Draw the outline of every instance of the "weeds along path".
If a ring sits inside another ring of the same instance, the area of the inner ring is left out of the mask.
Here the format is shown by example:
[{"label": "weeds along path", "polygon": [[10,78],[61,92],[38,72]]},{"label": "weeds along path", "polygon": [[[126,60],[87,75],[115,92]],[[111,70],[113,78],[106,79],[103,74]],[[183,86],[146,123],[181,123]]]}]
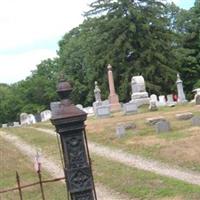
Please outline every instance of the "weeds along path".
[{"label": "weeds along path", "polygon": [[[121,150],[111,148],[92,142],[88,141],[89,148],[90,152],[98,155],[112,160],[117,161],[125,165],[148,171],[153,172],[160,175],[164,175],[165,176],[174,178],[191,184],[200,185],[200,173],[192,172],[194,171],[185,170],[168,165],[154,160],[144,158],[144,157],[127,153]],[[56,136],[55,132],[49,129],[39,128],[34,128],[34,129]]]},{"label": "weeds along path", "polygon": [[[4,138],[7,141],[11,143],[16,146],[19,151],[30,158],[30,160],[34,162],[34,160],[37,150],[37,148],[31,145],[30,145],[19,138],[11,134],[1,131],[0,132],[0,137]],[[95,183],[97,195],[98,199],[105,200],[131,200],[126,197],[122,195],[117,193],[118,192],[113,191],[98,183]],[[65,176],[64,175],[62,167],[55,163],[56,162],[52,160],[43,154],[41,158],[42,166],[42,168],[49,172],[52,176],[56,178],[61,177]]]}]

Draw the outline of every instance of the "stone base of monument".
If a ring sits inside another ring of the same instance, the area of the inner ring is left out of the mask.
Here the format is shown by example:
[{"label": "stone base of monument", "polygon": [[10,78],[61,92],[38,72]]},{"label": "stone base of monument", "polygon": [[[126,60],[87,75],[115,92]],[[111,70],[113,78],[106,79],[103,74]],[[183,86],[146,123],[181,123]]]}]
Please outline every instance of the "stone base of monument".
[{"label": "stone base of monument", "polygon": [[129,102],[132,103],[134,103],[139,107],[143,105],[149,105],[150,103],[150,98],[144,98],[140,99],[133,99]]},{"label": "stone base of monument", "polygon": [[96,108],[100,106],[102,106],[102,102],[93,102],[93,108],[94,112],[96,112]]},{"label": "stone base of monument", "polygon": [[146,92],[136,92],[132,94],[131,97],[132,100],[137,99],[143,99],[148,98],[148,93]]},{"label": "stone base of monument", "polygon": [[123,110],[124,114],[133,114],[137,113],[138,109],[137,104],[133,102],[131,102],[123,104]]},{"label": "stone base of monument", "polygon": [[110,117],[110,106],[105,106],[104,105],[96,107],[95,113],[96,117],[100,118],[109,117]]},{"label": "stone base of monument", "polygon": [[177,104],[185,104],[189,102],[186,100],[178,100]]},{"label": "stone base of monument", "polygon": [[118,95],[114,94],[116,95],[110,95],[109,98],[110,109],[112,112],[116,111],[120,111],[121,109],[121,104],[120,106]]}]

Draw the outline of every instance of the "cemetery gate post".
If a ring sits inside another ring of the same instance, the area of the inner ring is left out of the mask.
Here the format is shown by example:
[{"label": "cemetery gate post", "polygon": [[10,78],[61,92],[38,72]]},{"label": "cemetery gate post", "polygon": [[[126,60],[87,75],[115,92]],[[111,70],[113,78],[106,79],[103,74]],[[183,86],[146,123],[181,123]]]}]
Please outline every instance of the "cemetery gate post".
[{"label": "cemetery gate post", "polygon": [[57,133],[59,133],[61,141],[62,148],[64,161],[64,169],[66,180],[67,187],[71,200],[97,200],[95,189],[90,160],[88,148],[84,122],[87,118],[87,114],[83,111],[79,109],[69,100],[69,96],[72,90],[70,84],[63,79],[61,79],[57,87],[57,92],[61,100],[60,102],[55,102],[51,103],[52,118],[51,119],[52,124],[55,125]]}]

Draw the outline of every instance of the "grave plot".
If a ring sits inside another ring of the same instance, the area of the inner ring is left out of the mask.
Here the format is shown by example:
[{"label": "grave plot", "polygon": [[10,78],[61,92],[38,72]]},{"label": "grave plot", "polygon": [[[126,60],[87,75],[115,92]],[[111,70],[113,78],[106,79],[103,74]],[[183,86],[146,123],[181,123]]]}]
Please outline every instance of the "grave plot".
[{"label": "grave plot", "polygon": [[[149,112],[147,107],[142,108],[139,113],[135,115],[125,116],[121,113],[115,113],[113,117],[108,119],[95,120],[93,119],[88,119],[86,128],[88,135],[88,139],[95,142],[125,150],[134,154],[138,154],[146,157],[151,158],[165,162],[188,168],[194,170],[200,171],[200,160],[199,156],[200,152],[199,144],[200,138],[200,127],[193,124],[198,124],[193,122],[191,118],[184,120],[179,120],[176,118],[176,114],[185,113],[189,112],[196,116],[200,116],[200,111],[197,106],[189,104],[184,105],[178,105],[175,107],[161,107],[158,111],[154,112]],[[170,123],[170,127],[164,131],[156,134],[156,129],[154,125],[151,125],[146,122],[148,118],[156,118],[160,116],[164,117],[163,119]],[[123,137],[117,137],[116,133],[116,129],[118,124],[125,124],[131,122],[135,124],[136,128],[127,130],[123,133]]]}]

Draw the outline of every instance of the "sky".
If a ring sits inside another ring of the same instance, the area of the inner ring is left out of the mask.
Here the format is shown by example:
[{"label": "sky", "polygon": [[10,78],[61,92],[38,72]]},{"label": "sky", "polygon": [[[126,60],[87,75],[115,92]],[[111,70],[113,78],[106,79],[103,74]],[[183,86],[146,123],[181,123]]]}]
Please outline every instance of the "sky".
[{"label": "sky", "polygon": [[[0,0],[0,77],[0,83],[5,83],[10,84],[24,79],[31,74],[31,71],[36,69],[36,66],[43,60],[56,57],[56,50],[58,50],[58,42],[66,32],[77,26],[83,22],[83,12],[89,9],[88,4],[93,0],[20,0]],[[183,8],[188,9],[193,6],[195,0],[168,0],[173,1],[179,6]]]}]

